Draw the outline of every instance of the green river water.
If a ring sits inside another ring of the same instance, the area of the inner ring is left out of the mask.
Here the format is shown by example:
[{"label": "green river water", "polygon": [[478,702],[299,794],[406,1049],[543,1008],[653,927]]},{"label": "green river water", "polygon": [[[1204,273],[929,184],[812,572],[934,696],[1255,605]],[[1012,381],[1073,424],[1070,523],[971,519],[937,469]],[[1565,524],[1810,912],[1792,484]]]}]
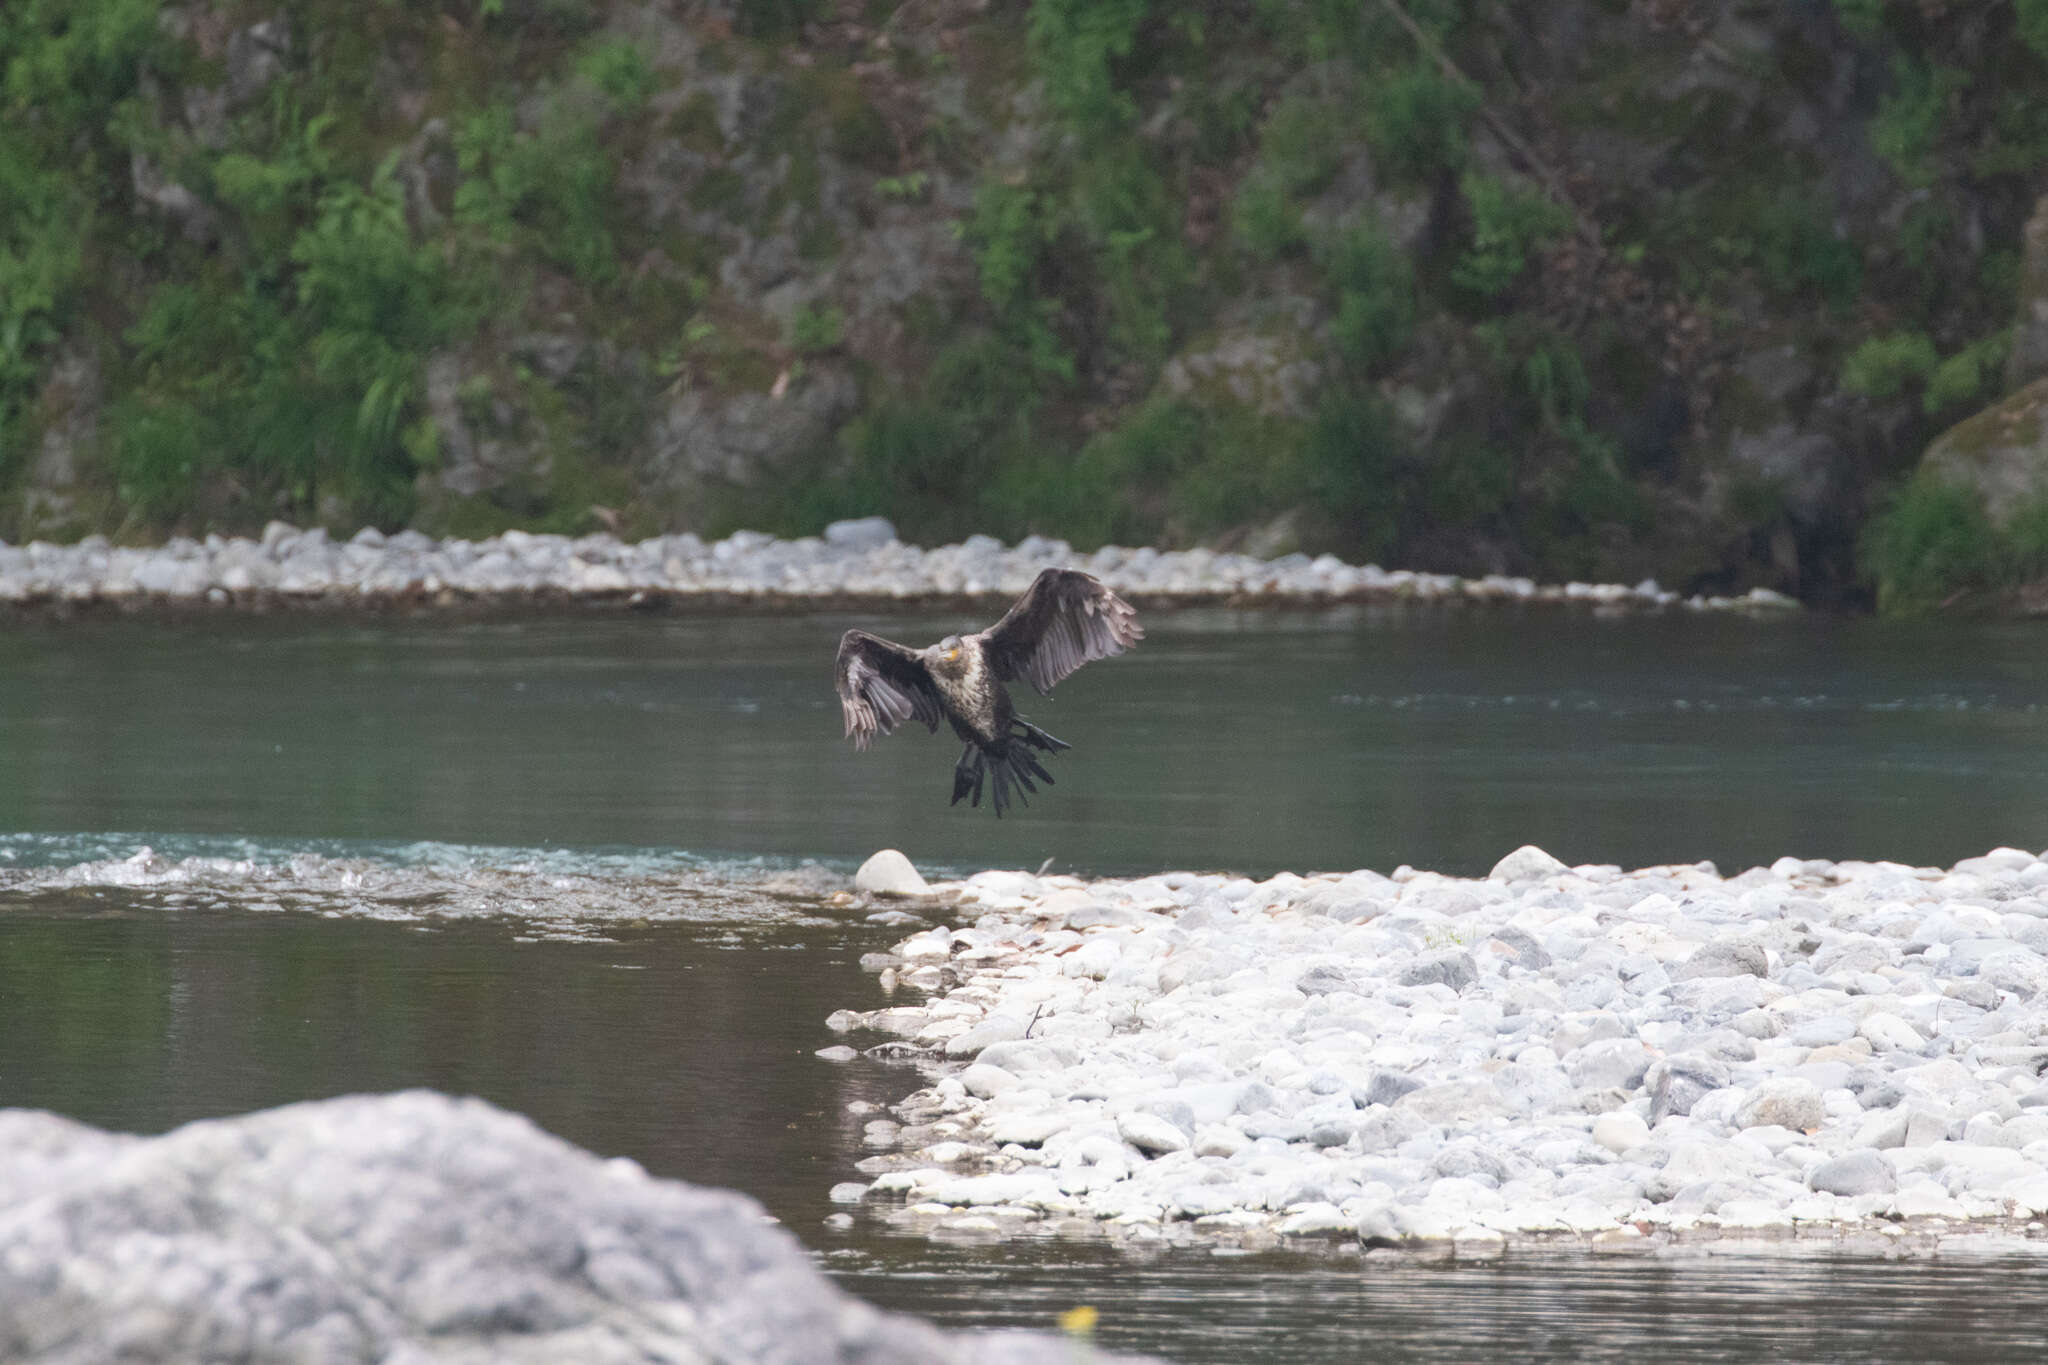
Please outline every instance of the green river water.
[{"label": "green river water", "polygon": [[823,894],[873,848],[899,846],[930,871],[1041,865],[1086,872],[1427,867],[1474,874],[1526,841],[1573,862],[1717,861],[1726,873],[1785,854],[1945,863],[2001,845],[2048,846],[2048,637],[2032,626],[1348,609],[1291,614],[1154,613],[1139,651],[1087,669],[1024,712],[1076,747],[1054,761],[1059,785],[1005,820],[946,804],[956,743],[909,731],[858,755],[840,740],[831,651],[850,623],[918,644],[973,622],[954,617],[553,617],[501,622],[276,618],[0,624],[0,1104],[42,1107],[134,1132],[321,1095],[422,1085],[485,1096],[590,1149],[759,1197],[856,1293],[955,1325],[1040,1325],[1080,1301],[1102,1309],[1102,1341],[1188,1361],[1556,1359],[2039,1359],[2048,1349],[2035,1264],[1701,1258],[1684,1264],[1533,1260],[1457,1270],[1278,1257],[1124,1256],[1103,1247],[938,1245],[826,1226],[826,1191],[864,1152],[852,1101],[890,1102],[920,1083],[902,1066],[819,1061],[828,1012],[880,1001],[857,959],[901,934],[829,906]]}]

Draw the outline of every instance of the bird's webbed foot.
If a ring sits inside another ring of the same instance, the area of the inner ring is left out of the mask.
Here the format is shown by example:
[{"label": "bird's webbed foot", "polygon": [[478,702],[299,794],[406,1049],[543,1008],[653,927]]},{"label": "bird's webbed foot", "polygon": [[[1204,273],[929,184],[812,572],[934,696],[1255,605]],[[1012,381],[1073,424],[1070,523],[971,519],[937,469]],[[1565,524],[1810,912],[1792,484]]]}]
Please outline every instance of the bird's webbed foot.
[{"label": "bird's webbed foot", "polygon": [[971,806],[978,808],[981,802],[985,772],[983,755],[977,745],[969,743],[964,748],[954,772],[954,786],[951,804],[957,804],[962,798],[971,796]]},{"label": "bird's webbed foot", "polygon": [[1014,722],[1021,732],[1018,737],[1032,747],[1049,752],[1056,752],[1072,748],[1070,744],[1057,738],[1040,728],[1018,717]]}]

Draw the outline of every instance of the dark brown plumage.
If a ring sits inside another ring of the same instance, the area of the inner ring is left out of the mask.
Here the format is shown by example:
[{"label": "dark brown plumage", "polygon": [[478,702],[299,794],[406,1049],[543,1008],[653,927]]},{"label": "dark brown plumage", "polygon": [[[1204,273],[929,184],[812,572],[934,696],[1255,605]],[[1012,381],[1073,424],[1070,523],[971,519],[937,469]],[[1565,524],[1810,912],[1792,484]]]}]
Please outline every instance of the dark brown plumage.
[{"label": "dark brown plumage", "polygon": [[1091,575],[1073,570],[1045,569],[998,623],[979,633],[952,637],[919,651],[858,630],[846,631],[837,654],[836,681],[849,736],[860,749],[912,718],[934,732],[943,717],[966,744],[955,770],[953,803],[968,795],[978,807],[988,771],[994,774],[993,807],[999,818],[1009,803],[1012,788],[1035,793],[1033,780],[1054,781],[1033,751],[1049,753],[1071,747],[1017,716],[1004,683],[1022,679],[1042,695],[1085,663],[1122,653],[1144,636],[1133,608]]}]

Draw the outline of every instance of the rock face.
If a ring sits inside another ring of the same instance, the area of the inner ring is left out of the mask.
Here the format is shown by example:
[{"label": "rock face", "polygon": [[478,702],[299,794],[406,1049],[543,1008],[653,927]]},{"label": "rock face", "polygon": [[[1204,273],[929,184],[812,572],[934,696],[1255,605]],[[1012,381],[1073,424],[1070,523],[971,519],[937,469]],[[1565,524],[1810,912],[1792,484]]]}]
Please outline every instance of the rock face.
[{"label": "rock face", "polygon": [[859,404],[859,387],[852,373],[842,366],[814,366],[805,378],[767,392],[715,396],[693,391],[678,395],[657,418],[650,432],[645,474],[650,479],[689,488],[702,479],[744,485],[786,473],[789,460],[820,448]]},{"label": "rock face", "polygon": [[629,1160],[604,1161],[480,1101],[414,1092],[334,1099],[187,1126],[157,1139],[112,1135],[38,1111],[0,1111],[0,1340],[10,1361],[151,1360],[721,1362],[1064,1362],[1099,1358],[1078,1342],[1019,1335],[955,1335],[868,1308],[831,1287],[796,1244],[744,1196],[652,1178]]},{"label": "rock face", "polygon": [[97,357],[89,348],[64,351],[52,367],[38,402],[43,426],[40,448],[32,473],[32,489],[24,505],[24,520],[31,524],[64,528],[71,518],[82,464],[98,437],[98,414],[102,399],[102,377]]},{"label": "rock face", "polygon": [[1316,357],[1317,342],[1312,328],[1313,304],[1306,299],[1293,299],[1271,310],[1262,330],[1234,329],[1212,339],[1208,345],[1174,356],[1162,369],[1161,382],[1166,392],[1217,406],[1237,405],[1270,415],[1301,417],[1310,412],[1324,368]]},{"label": "rock face", "polygon": [[2004,526],[2019,506],[2048,494],[2048,378],[2038,379],[1946,431],[1930,445],[1921,463],[1922,471],[1945,482],[1972,489],[1981,497],[1986,513],[1995,526]]},{"label": "rock face", "polygon": [[2048,195],[2038,199],[2021,233],[2022,263],[2017,315],[2005,375],[2007,389],[2018,389],[2048,375]]}]

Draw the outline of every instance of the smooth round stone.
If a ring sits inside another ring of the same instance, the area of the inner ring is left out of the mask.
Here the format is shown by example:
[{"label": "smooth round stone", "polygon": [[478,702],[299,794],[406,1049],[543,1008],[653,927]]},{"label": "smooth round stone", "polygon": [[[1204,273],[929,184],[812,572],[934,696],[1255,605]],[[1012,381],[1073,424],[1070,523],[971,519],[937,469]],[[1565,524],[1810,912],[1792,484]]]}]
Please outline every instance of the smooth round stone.
[{"label": "smooth round stone", "polygon": [[1873,1049],[1880,1052],[1898,1050],[1916,1051],[1925,1046],[1926,1040],[1911,1024],[1898,1016],[1886,1013],[1871,1013],[1857,1027],[1857,1034],[1870,1043]]},{"label": "smooth round stone", "polygon": [[887,546],[898,539],[896,527],[887,519],[879,515],[831,522],[825,527],[822,534],[826,544],[838,550],[859,552],[878,549]]},{"label": "smooth round stone", "polygon": [[1626,1038],[1594,1041],[1577,1050],[1565,1063],[1573,1084],[1581,1088],[1613,1088],[1631,1090],[1641,1082],[1652,1058],[1640,1041]]},{"label": "smooth round stone", "polygon": [[946,1042],[944,1049],[948,1056],[961,1057],[975,1056],[994,1045],[1023,1039],[1029,1026],[1028,1020],[1005,1014],[992,1016],[973,1026]]},{"label": "smooth round stone", "polygon": [[1191,1147],[1197,1157],[1209,1157],[1232,1158],[1252,1145],[1251,1139],[1237,1129],[1220,1126],[1213,1126],[1199,1130]]},{"label": "smooth round stone", "polygon": [[871,894],[886,895],[921,896],[930,894],[930,886],[905,855],[896,849],[883,849],[870,856],[855,873],[855,885],[858,890]]},{"label": "smooth round stone", "polygon": [[1856,1025],[1846,1018],[1838,1017],[1823,1017],[1798,1024],[1790,1031],[1790,1040],[1801,1047],[1820,1048],[1845,1042],[1856,1034]]},{"label": "smooth round stone", "polygon": [[1762,1040],[1781,1036],[1782,1024],[1776,1015],[1765,1009],[1753,1008],[1736,1015],[1729,1023],[1730,1027],[1740,1034],[1751,1039]]},{"label": "smooth round stone", "polygon": [[1539,880],[1567,873],[1570,869],[1558,859],[1533,844],[1522,846],[1499,860],[1487,876],[1489,881],[1515,883]]},{"label": "smooth round stone", "polygon": [[1809,1189],[1844,1197],[1857,1197],[1870,1194],[1891,1193],[1897,1189],[1897,1179],[1892,1167],[1876,1149],[1864,1148],[1820,1163],[1808,1174],[1806,1182]]},{"label": "smooth round stone", "polygon": [[1118,1116],[1116,1123],[1119,1136],[1143,1153],[1155,1156],[1187,1149],[1189,1142],[1187,1135],[1176,1125],[1160,1115],[1139,1111],[1130,1111]]},{"label": "smooth round stone", "polygon": [[1757,944],[1742,942],[1713,942],[1699,948],[1670,974],[1674,981],[1683,981],[1703,978],[1745,975],[1760,977],[1768,976],[1768,960],[1764,949]]},{"label": "smooth round stone", "polygon": [[1601,1116],[1594,1122],[1591,1134],[1594,1141],[1611,1152],[1621,1154],[1640,1146],[1649,1136],[1649,1126],[1642,1117],[1631,1111],[1619,1110]]},{"label": "smooth round stone", "polygon": [[1799,1131],[1820,1127],[1825,1118],[1825,1109],[1819,1090],[1809,1081],[1796,1077],[1773,1077],[1754,1087],[1737,1110],[1734,1119],[1735,1126],[1744,1129],[1773,1126]]},{"label": "smooth round stone", "polygon": [[1016,1144],[1027,1147],[1040,1147],[1054,1135],[1065,1131],[1073,1125],[1073,1118],[1065,1112],[1047,1110],[1000,1115],[988,1125],[988,1139],[999,1147]]},{"label": "smooth round stone", "polygon": [[976,1062],[961,1073],[961,1085],[976,1099],[990,1099],[1007,1091],[1013,1091],[1022,1083],[1014,1073],[986,1062]]},{"label": "smooth round stone", "polygon": [[1308,1142],[1317,1148],[1331,1148],[1343,1146],[1350,1141],[1356,1132],[1356,1122],[1337,1119],[1327,1119],[1314,1124],[1308,1131]]},{"label": "smooth round stone", "polygon": [[840,1182],[833,1184],[828,1192],[829,1201],[836,1204],[859,1204],[866,1196],[870,1186],[863,1182]]},{"label": "smooth round stone", "polygon": [[1440,984],[1446,985],[1454,991],[1463,991],[1477,980],[1477,966],[1471,954],[1461,951],[1439,952],[1416,962],[1404,970],[1399,979],[1401,985],[1412,987]]},{"label": "smooth round stone", "polygon": [[1315,1073],[1309,1079],[1309,1089],[1313,1094],[1327,1096],[1344,1092],[1348,1093],[1349,1087],[1342,1077],[1332,1072],[1325,1071]]},{"label": "smooth round stone", "polygon": [[814,1055],[825,1060],[835,1062],[847,1062],[856,1059],[859,1054],[854,1048],[844,1045],[834,1045],[816,1050]]}]

